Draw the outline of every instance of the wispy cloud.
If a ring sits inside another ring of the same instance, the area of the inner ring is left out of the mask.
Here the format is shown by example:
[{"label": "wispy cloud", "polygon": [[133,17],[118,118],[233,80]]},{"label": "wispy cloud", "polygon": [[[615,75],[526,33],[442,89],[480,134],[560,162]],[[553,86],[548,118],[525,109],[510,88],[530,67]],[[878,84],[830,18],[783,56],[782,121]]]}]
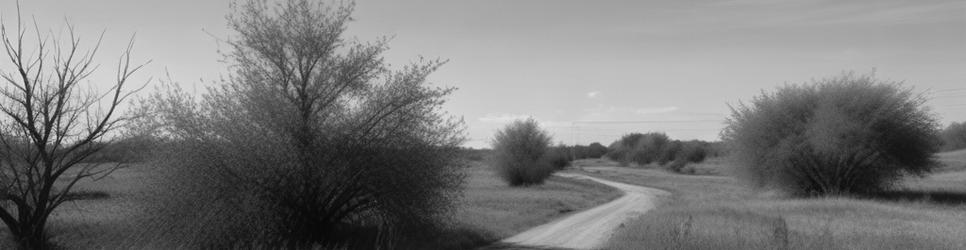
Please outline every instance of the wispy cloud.
[{"label": "wispy cloud", "polygon": [[587,97],[592,99],[597,97],[602,93],[599,91],[592,91],[587,93]]},{"label": "wispy cloud", "polygon": [[663,114],[673,112],[679,109],[678,107],[673,106],[669,106],[667,107],[658,107],[646,108],[642,108],[635,110],[636,115],[637,114],[643,115],[658,114]]}]

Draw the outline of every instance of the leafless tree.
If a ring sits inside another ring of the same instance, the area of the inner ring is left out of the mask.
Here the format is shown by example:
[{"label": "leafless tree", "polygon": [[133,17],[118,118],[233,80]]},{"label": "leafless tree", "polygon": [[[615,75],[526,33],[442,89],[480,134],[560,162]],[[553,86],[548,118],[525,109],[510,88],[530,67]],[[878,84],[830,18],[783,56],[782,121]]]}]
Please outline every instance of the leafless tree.
[{"label": "leafless tree", "polygon": [[[3,46],[13,68],[0,68],[3,84],[0,90],[0,218],[6,224],[15,240],[25,249],[41,249],[48,248],[45,226],[50,214],[70,197],[70,190],[80,181],[86,178],[96,178],[111,173],[117,166],[102,166],[80,163],[100,149],[111,132],[123,125],[126,119],[118,114],[118,106],[133,92],[124,89],[132,75],[142,67],[130,65],[131,42],[117,64],[117,74],[108,90],[98,92],[83,85],[95,70],[94,56],[100,44],[100,40],[89,50],[83,50],[72,26],[67,24],[68,40],[64,41],[54,34],[43,34],[34,22],[35,42],[27,38],[28,31],[18,14],[16,30],[8,30],[5,24],[0,24]],[[24,49],[33,45],[34,49]]]}]

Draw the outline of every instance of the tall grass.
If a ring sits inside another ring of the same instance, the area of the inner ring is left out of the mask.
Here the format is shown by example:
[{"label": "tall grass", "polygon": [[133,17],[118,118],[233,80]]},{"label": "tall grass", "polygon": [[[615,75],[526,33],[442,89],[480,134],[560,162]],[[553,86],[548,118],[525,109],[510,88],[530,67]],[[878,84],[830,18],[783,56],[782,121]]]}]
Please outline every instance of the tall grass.
[{"label": "tall grass", "polygon": [[[622,229],[608,249],[810,249],[960,249],[966,243],[951,236],[966,232],[963,223],[931,223],[931,216],[918,214],[914,209],[900,209],[886,208],[869,202],[838,199],[828,200],[753,201],[749,205],[725,202],[709,203],[675,204],[663,209],[649,213],[644,218]],[[951,214],[940,218],[954,218]],[[878,220],[873,216],[882,216]]]},{"label": "tall grass", "polygon": [[[674,193],[673,200],[624,225],[603,249],[964,249],[966,245],[966,221],[961,219],[966,213],[962,208],[966,201],[966,191],[961,184],[966,175],[959,173],[946,173],[934,178],[910,178],[907,191],[874,196],[819,198],[790,198],[774,192],[758,193],[731,177],[678,175],[651,169],[612,168],[599,170],[598,176],[618,181],[664,189]],[[732,166],[718,166],[715,168],[728,169]]]}]

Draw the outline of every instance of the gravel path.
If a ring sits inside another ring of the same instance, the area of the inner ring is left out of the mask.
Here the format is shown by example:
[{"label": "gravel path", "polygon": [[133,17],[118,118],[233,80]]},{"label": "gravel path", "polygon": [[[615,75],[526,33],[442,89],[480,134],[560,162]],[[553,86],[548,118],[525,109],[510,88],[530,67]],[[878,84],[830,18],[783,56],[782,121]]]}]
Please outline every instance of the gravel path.
[{"label": "gravel path", "polygon": [[610,181],[579,174],[569,173],[560,173],[559,176],[592,180],[618,189],[624,192],[623,196],[608,203],[544,224],[503,240],[502,243],[516,245],[546,248],[593,249],[601,247],[613,233],[619,227],[627,220],[641,215],[655,207],[659,198],[663,196],[670,196],[668,192],[662,190]]}]

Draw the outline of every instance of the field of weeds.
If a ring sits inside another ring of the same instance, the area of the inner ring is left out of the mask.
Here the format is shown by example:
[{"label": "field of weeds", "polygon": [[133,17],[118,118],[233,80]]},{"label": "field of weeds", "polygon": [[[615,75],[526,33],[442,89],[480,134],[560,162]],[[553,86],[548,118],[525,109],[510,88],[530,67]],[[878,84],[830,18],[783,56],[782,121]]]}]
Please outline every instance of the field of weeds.
[{"label": "field of weeds", "polygon": [[[486,245],[562,216],[607,202],[621,195],[619,191],[592,181],[552,177],[543,185],[524,188],[509,187],[482,162],[474,162],[465,170],[467,175],[463,196],[452,217],[454,226],[452,234],[438,243],[441,248],[460,249]],[[64,207],[54,213],[51,222],[51,238],[57,245],[69,249],[113,248],[130,244],[129,240],[137,230],[139,220],[146,196],[150,195],[155,176],[159,170],[148,165],[133,165],[117,171],[104,179],[80,183],[73,193],[78,194],[77,200],[66,203]],[[6,239],[0,249],[7,249],[15,247]]]},{"label": "field of weeds", "polygon": [[[868,197],[802,198],[785,198],[773,193],[750,190],[734,179],[726,176],[693,176],[668,173],[662,170],[603,167],[584,167],[594,175],[629,183],[665,189],[675,195],[664,205],[625,225],[611,240],[607,249],[966,249],[966,219],[966,185],[966,173],[961,170],[947,170],[922,178],[909,177],[900,189]],[[963,154],[954,152],[940,155],[942,162],[955,164]],[[720,169],[727,169],[726,161],[718,161]]]}]

